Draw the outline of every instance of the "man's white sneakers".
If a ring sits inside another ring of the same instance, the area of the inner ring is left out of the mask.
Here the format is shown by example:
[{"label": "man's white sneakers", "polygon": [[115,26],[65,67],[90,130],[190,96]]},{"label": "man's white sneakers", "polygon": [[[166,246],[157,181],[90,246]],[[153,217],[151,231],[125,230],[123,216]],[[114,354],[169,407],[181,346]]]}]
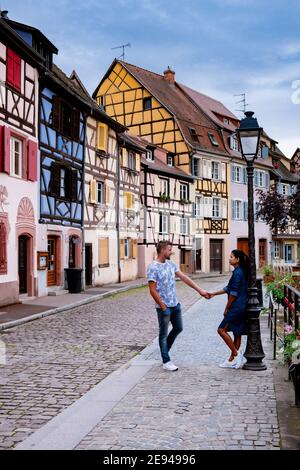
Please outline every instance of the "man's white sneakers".
[{"label": "man's white sneakers", "polygon": [[168,371],[177,371],[178,369],[178,367],[174,365],[171,361],[167,362],[163,364],[163,369],[167,370]]}]

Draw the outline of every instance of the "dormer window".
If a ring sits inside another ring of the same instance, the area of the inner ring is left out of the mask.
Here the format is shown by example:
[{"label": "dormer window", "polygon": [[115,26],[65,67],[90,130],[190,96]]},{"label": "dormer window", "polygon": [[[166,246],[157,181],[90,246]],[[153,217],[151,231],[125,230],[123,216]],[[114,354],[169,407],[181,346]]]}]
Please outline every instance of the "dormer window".
[{"label": "dormer window", "polygon": [[167,157],[167,165],[172,167],[173,165],[174,167],[174,156],[172,154],[168,154]]},{"label": "dormer window", "polygon": [[224,117],[223,120],[224,124],[229,124],[229,119]]},{"label": "dormer window", "polygon": [[151,109],[152,107],[152,101],[151,97],[147,97],[143,98],[143,110],[146,111]]},{"label": "dormer window", "polygon": [[208,131],[208,136],[211,142],[214,146],[218,146],[219,145],[213,133],[209,132]]},{"label": "dormer window", "polygon": [[198,136],[196,130],[193,128],[189,128],[189,131],[191,136],[193,140],[193,141],[198,142],[199,142]]},{"label": "dormer window", "polygon": [[149,161],[154,161],[154,156],[153,151],[154,150],[148,149],[146,153],[146,159]]}]

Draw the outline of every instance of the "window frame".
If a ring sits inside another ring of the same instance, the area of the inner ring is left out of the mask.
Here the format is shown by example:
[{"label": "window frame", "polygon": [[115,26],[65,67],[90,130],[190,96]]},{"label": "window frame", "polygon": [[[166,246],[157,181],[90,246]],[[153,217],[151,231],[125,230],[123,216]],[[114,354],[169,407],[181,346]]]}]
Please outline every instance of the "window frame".
[{"label": "window frame", "polygon": [[[188,233],[188,218],[186,217],[180,217],[180,235],[188,235],[189,231]],[[184,230],[183,231],[183,226],[186,229]]]},{"label": "window frame", "polygon": [[[18,178],[22,178],[23,160],[25,157],[23,154],[23,141],[19,138],[14,135],[10,135],[10,162],[11,168],[10,172],[11,176],[17,177]],[[19,158],[18,167],[19,173],[15,173],[15,143],[19,144],[20,153],[19,151]]]},{"label": "window frame", "polygon": [[199,142],[199,138],[195,128],[189,127],[189,132],[191,137],[194,142]]},{"label": "window frame", "polygon": [[[104,182],[102,181],[98,181],[97,179],[96,184],[96,204],[104,204],[104,199],[105,201],[104,194],[105,196],[104,189],[105,191]],[[101,193],[101,201],[99,201],[99,193]],[[99,189],[101,186],[101,191],[99,191]]]},{"label": "window frame", "polygon": [[[221,198],[216,197],[212,197],[212,218],[217,219],[218,219],[222,218],[221,209]],[[216,200],[218,203],[218,215],[214,214],[215,208],[216,210],[215,205]]]},{"label": "window frame", "polygon": [[[211,176],[212,180],[216,181],[220,181],[220,162],[212,161],[211,164],[212,162],[211,168],[212,172]],[[217,177],[214,174],[216,171]]]},{"label": "window frame", "polygon": [[[143,111],[148,111],[152,109],[152,97],[150,96],[146,97],[144,97],[143,100]],[[150,107],[149,105],[146,105],[146,103],[150,103]]]},{"label": "window frame", "polygon": [[215,135],[211,132],[208,132],[208,136],[212,145],[217,146],[215,147],[219,146],[219,144],[216,139]]},{"label": "window frame", "polygon": [[[189,188],[187,183],[181,183],[180,181],[180,200],[187,200],[185,201],[189,200]],[[183,188],[186,188],[186,197],[183,197]]]}]

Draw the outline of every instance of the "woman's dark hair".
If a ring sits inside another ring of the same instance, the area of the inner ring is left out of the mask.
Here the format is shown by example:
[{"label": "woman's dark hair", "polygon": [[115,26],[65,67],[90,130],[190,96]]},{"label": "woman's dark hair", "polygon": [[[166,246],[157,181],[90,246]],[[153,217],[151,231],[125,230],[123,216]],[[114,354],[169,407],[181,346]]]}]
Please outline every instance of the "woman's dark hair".
[{"label": "woman's dark hair", "polygon": [[239,265],[242,269],[247,280],[249,279],[249,270],[250,272],[249,265],[249,258],[242,250],[234,249],[236,250],[232,250],[232,254],[233,254],[235,258],[239,259]]}]

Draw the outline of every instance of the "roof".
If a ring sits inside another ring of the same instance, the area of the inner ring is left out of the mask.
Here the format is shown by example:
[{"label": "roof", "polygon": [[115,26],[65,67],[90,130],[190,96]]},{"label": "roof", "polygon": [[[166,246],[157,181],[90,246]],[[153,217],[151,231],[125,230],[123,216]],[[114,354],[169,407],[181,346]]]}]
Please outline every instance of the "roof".
[{"label": "roof", "polygon": [[192,181],[195,179],[193,176],[189,175],[178,168],[176,167],[172,167],[166,164],[157,158],[153,157],[155,158],[153,162],[146,159],[146,158],[142,157],[141,161],[143,165],[150,169],[148,170],[156,173],[156,172],[161,174],[162,173],[168,174],[168,175],[185,179]]},{"label": "roof", "polygon": [[190,88],[182,84],[178,84],[185,93],[206,113],[217,125],[230,131],[234,133],[236,129],[236,125],[231,122],[229,124],[225,123],[222,117],[226,117],[230,120],[239,121],[239,119],[227,108],[220,102],[204,94]]},{"label": "roof", "polygon": [[[134,76],[139,83],[145,88],[174,116],[186,142],[190,148],[197,150],[201,150],[223,155],[227,153],[221,136],[216,125],[183,91],[178,83],[171,84],[161,75],[123,61],[115,59],[92,96],[95,97],[101,85],[115,65],[116,63],[120,63],[130,74]],[[198,136],[199,142],[193,140],[190,133],[189,128],[194,128]],[[211,142],[208,136],[208,132],[212,132],[219,146],[214,146]]]},{"label": "roof", "polygon": [[274,168],[272,169],[272,173],[279,178],[284,181],[286,181],[290,183],[298,183],[299,179],[299,176],[295,174],[290,172],[288,168],[280,161],[278,163],[278,168]]},{"label": "roof", "polygon": [[58,49],[56,47],[41,31],[34,27],[21,23],[15,21],[8,18],[4,18],[5,21],[14,29],[16,28],[22,30],[30,32],[36,34],[49,48],[52,52],[56,54],[58,53]]}]

